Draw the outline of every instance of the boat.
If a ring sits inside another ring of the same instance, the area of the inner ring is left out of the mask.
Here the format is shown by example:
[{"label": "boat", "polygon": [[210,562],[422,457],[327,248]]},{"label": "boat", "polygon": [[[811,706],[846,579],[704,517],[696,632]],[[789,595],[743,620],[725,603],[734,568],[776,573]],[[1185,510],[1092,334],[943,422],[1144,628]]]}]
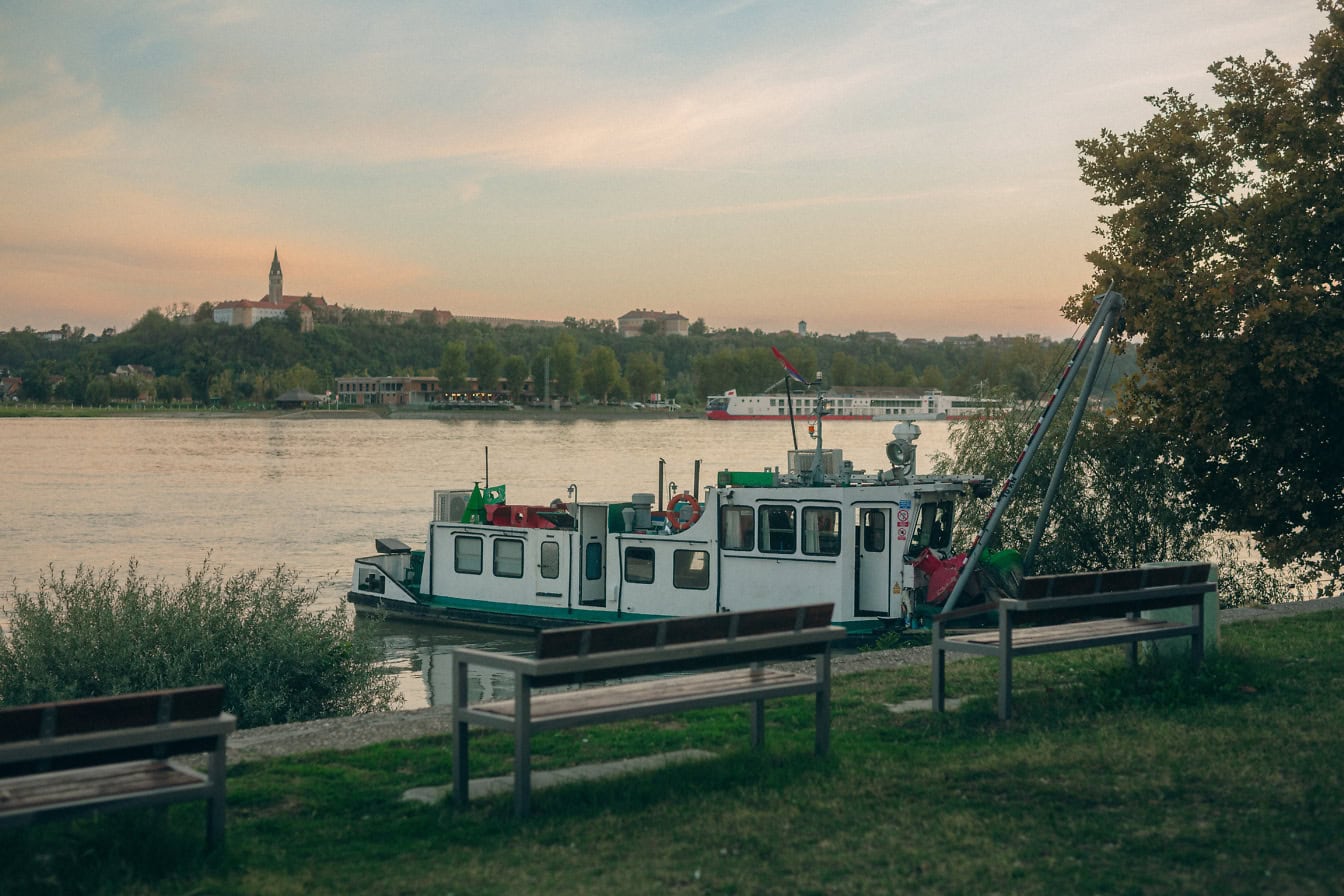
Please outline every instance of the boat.
[{"label": "boat", "polygon": [[894,425],[884,460],[873,470],[857,469],[840,449],[823,446],[822,425],[830,416],[830,401],[823,395],[811,395],[815,422],[808,427],[814,446],[787,450],[783,465],[755,470],[722,470],[702,489],[698,460],[693,489],[664,496],[660,464],[658,492],[636,492],[610,500],[579,502],[575,485],[564,490],[572,498],[541,505],[509,503],[506,485],[437,490],[424,546],[416,549],[395,538],[376,539],[376,554],[356,559],[348,599],[357,612],[460,625],[524,629],[771,608],[834,600],[834,620],[859,639],[902,627],[955,579],[961,563],[951,555],[956,499],[969,493],[988,498],[992,484],[979,475],[920,475],[915,462],[919,426],[905,421]]},{"label": "boat", "polygon": [[[949,395],[935,389],[893,389],[859,391],[825,396],[830,419],[887,421],[908,420],[953,420],[979,416],[1003,407],[1003,403],[991,399]],[[809,417],[816,413],[817,395],[776,393],[740,395],[733,389],[722,394],[708,397],[705,415],[710,420],[781,420],[792,416]]]}]

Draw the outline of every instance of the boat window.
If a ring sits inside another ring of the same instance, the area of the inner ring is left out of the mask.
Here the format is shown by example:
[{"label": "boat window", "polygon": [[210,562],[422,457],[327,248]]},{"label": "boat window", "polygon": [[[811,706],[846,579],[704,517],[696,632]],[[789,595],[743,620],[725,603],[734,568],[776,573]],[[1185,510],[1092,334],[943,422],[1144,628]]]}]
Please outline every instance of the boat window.
[{"label": "boat window", "polygon": [[471,574],[480,574],[483,569],[483,541],[480,537],[459,535],[454,537],[454,569],[456,573]]},{"label": "boat window", "polygon": [[493,566],[494,575],[501,577],[521,578],[523,574],[523,541],[515,539],[496,539],[493,544],[494,551]]},{"label": "boat window", "polygon": [[758,546],[759,550],[764,553],[794,553],[796,543],[796,510],[793,506],[781,505],[767,505],[761,507],[759,513],[760,520]]},{"label": "boat window", "polygon": [[803,553],[810,555],[835,556],[841,554],[839,512],[838,508],[820,507],[804,507],[803,512]]},{"label": "boat window", "polygon": [[654,580],[654,549],[645,547],[627,547],[625,553],[625,582],[640,584],[651,584]]},{"label": "boat window", "polygon": [[922,504],[920,508],[916,528],[912,535],[909,554],[914,556],[926,548],[931,548],[937,551],[946,551],[950,548],[953,516],[953,501]]},{"label": "boat window", "polygon": [[885,551],[887,540],[887,516],[886,511],[879,509],[865,509],[862,513],[863,539],[864,551],[870,553],[879,553]]},{"label": "boat window", "polygon": [[755,538],[754,511],[752,507],[736,506],[724,506],[720,512],[720,542],[724,550],[749,551],[754,546]]},{"label": "boat window", "polygon": [[603,562],[602,543],[593,540],[585,546],[584,558],[585,570],[585,578],[590,581],[600,580],[603,576]]},{"label": "boat window", "polygon": [[560,573],[559,550],[559,542],[551,541],[541,542],[540,549],[540,573],[543,578],[550,579],[558,578]]},{"label": "boat window", "polygon": [[709,555],[707,551],[699,550],[675,550],[673,557],[673,588],[705,590],[709,588],[710,581],[709,568]]}]

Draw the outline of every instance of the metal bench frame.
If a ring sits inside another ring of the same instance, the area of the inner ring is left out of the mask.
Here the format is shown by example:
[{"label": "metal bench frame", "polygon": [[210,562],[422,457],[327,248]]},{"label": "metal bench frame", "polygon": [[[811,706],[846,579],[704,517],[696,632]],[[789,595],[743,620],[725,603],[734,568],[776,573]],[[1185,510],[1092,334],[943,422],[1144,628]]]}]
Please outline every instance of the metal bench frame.
[{"label": "metal bench frame", "polygon": [[[1138,642],[1189,637],[1192,665],[1197,668],[1202,661],[1205,637],[1204,596],[1217,588],[1212,564],[1182,564],[1166,566],[1069,575],[1026,577],[1019,597],[951,611],[934,617],[932,644],[932,709],[942,712],[945,700],[945,653],[956,651],[999,658],[998,715],[1002,721],[1011,718],[1012,661],[1015,657],[1125,643],[1130,664],[1136,664]],[[998,628],[948,633],[947,623],[998,610]],[[1191,607],[1190,623],[1142,618],[1143,612],[1174,607]],[[1078,616],[1093,617],[1074,621],[1054,621]]]},{"label": "metal bench frame", "polygon": [[[844,628],[830,624],[831,604],[548,630],[540,633],[535,657],[524,657],[466,648],[453,649],[453,788],[456,805],[465,806],[469,797],[468,724],[508,731],[514,735],[514,810],[520,819],[530,811],[531,737],[540,732],[745,702],[752,703],[750,734],[753,748],[764,746],[764,700],[795,695],[815,694],[815,752],[823,756],[829,749],[830,711],[830,660],[832,644],[846,636]],[[513,699],[473,704],[469,702],[467,670],[471,665],[513,672],[515,687]],[[714,669],[714,671],[537,694],[537,688],[591,683],[677,671]],[[767,668],[764,663],[815,655],[816,667],[814,675]]]},{"label": "metal bench frame", "polygon": [[[0,709],[0,827],[14,827],[87,813],[198,800],[206,801],[206,848],[220,847],[224,842],[226,738],[237,727],[234,715],[221,711],[223,686],[206,686],[39,704]],[[202,772],[168,757],[208,753],[208,771]]]}]

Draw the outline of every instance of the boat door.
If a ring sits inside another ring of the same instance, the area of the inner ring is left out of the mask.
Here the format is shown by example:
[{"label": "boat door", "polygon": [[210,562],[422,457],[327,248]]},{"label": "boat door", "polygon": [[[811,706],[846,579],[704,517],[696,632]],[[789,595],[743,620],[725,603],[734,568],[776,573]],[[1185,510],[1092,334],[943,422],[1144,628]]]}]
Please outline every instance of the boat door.
[{"label": "boat door", "polygon": [[888,506],[857,505],[858,516],[857,533],[857,589],[857,614],[891,616],[892,584],[892,569],[891,516],[892,508]]},{"label": "boat door", "polygon": [[548,530],[537,541],[537,562],[534,574],[535,593],[539,604],[546,606],[565,606],[570,579],[570,567],[573,553],[572,542],[574,535],[572,531],[557,531],[553,534]]},{"label": "boat door", "polygon": [[579,525],[577,557],[574,571],[577,577],[577,605],[603,607],[606,603],[606,563],[607,509],[606,505],[581,506],[579,510]]}]

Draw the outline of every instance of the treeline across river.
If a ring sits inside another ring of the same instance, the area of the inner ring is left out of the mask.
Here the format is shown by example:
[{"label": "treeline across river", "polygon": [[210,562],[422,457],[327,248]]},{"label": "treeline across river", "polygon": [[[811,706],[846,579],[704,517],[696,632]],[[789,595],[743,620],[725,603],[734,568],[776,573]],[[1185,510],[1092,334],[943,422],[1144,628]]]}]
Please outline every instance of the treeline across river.
[{"label": "treeline across river", "polygon": [[[1051,385],[1074,343],[1032,336],[962,336],[933,340],[900,339],[890,334],[860,332],[841,337],[739,329],[710,330],[701,319],[691,323],[689,335],[619,335],[614,321],[566,319],[562,325],[505,326],[455,319],[442,324],[426,318],[347,309],[319,309],[308,332],[297,313],[243,327],[215,323],[204,304],[196,313],[149,311],[125,332],[94,335],[66,325],[57,338],[28,329],[0,333],[0,370],[10,399],[99,406],[120,401],[194,401],[226,405],[268,403],[292,388],[323,395],[343,376],[438,376],[441,389],[475,388],[515,400],[544,394],[573,401],[646,400],[653,393],[690,407],[732,388],[743,394],[764,391],[783,375],[771,349],[776,347],[802,372],[821,372],[828,388],[903,387],[1016,399],[1032,399]],[[1108,366],[1097,394],[1109,395],[1115,381],[1134,370],[1132,356],[1119,356]],[[550,390],[541,386],[549,372]]]}]

